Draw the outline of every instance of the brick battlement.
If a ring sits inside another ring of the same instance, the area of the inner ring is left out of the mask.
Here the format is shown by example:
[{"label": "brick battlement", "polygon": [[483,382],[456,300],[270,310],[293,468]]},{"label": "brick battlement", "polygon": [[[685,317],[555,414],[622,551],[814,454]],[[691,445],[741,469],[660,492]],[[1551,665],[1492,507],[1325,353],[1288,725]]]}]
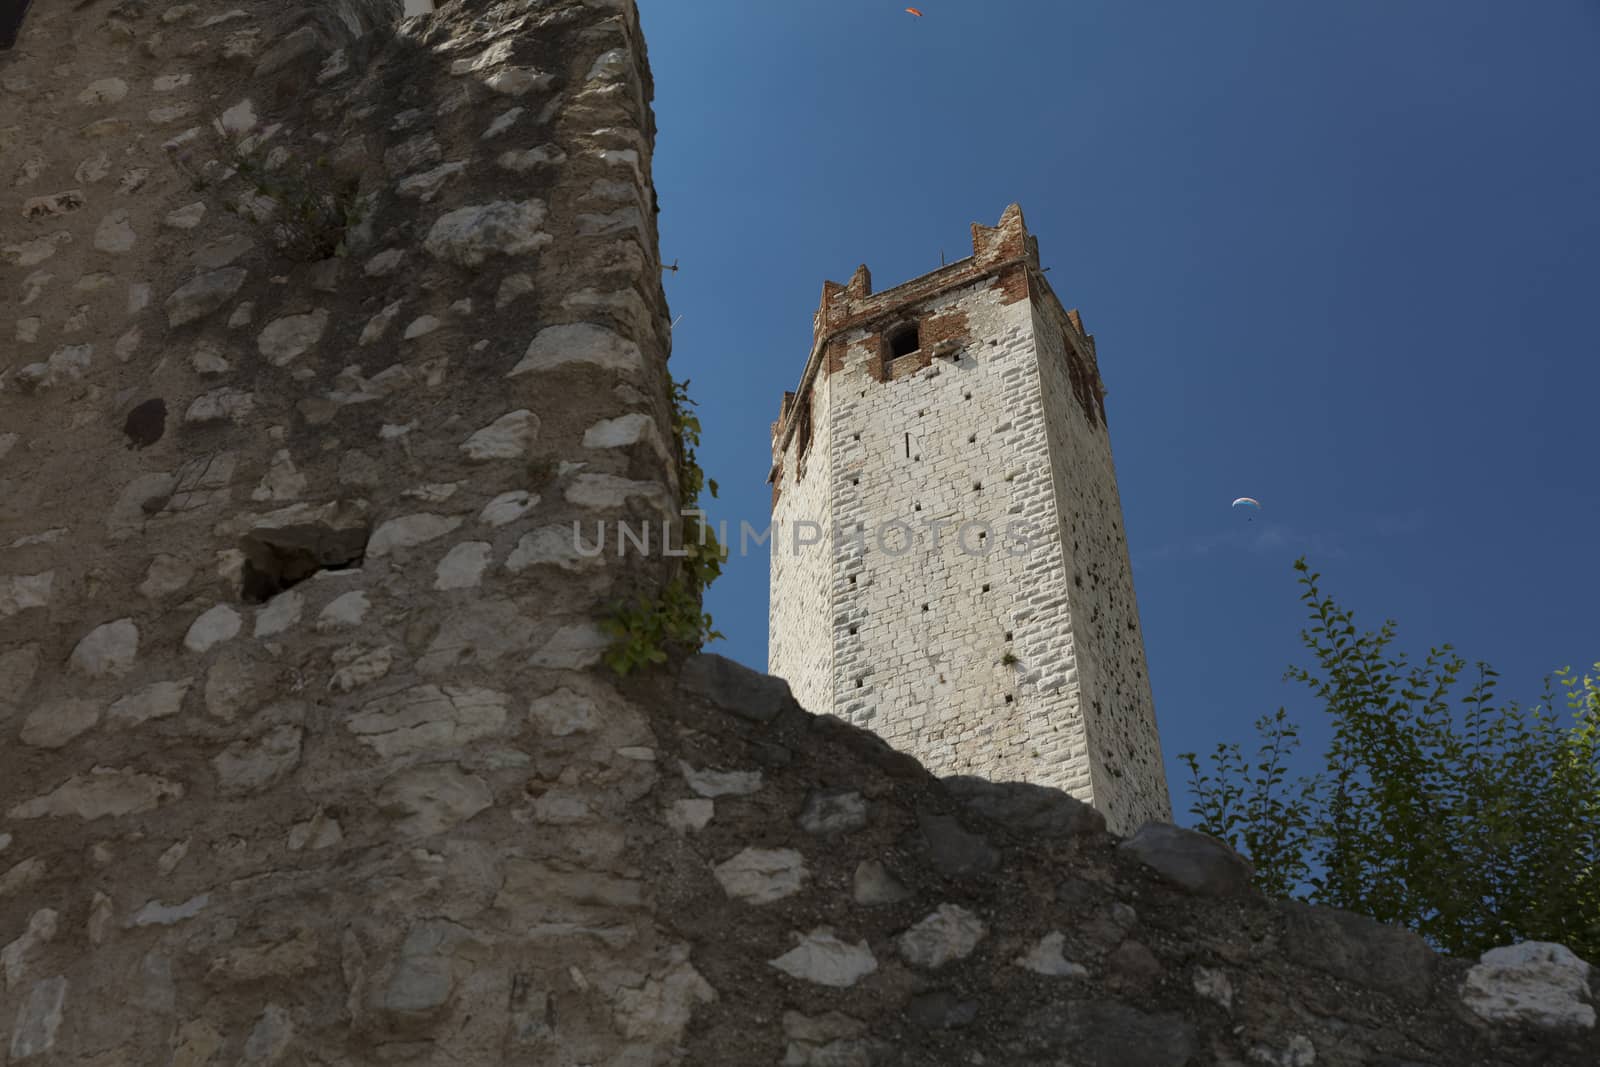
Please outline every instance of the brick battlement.
[{"label": "brick battlement", "polygon": [[[825,281],[818,309],[814,316],[813,345],[796,392],[786,392],[780,403],[779,415],[773,426],[774,468],[795,427],[796,397],[805,395],[818,373],[831,373],[839,367],[837,337],[852,330],[865,329],[881,335],[917,308],[947,293],[989,279],[1011,300],[1030,299],[1046,301],[1069,322],[1080,339],[1088,342],[1092,360],[1092,339],[1085,336],[1078,311],[1065,309],[1048,283],[1040,266],[1037,238],[1028,233],[1020,205],[1011,204],[994,227],[971,224],[973,254],[875,294],[868,265],[859,266],[848,283]],[[955,324],[935,325],[922,339],[918,369],[949,350],[962,334]]]}]

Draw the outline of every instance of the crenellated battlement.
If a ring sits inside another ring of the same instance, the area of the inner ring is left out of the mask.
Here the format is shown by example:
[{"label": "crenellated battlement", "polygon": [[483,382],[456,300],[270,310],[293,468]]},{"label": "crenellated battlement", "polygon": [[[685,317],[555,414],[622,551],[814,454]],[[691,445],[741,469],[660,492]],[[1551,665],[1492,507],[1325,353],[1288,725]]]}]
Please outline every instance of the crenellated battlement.
[{"label": "crenellated battlement", "polygon": [[[825,281],[814,323],[813,348],[796,391],[786,393],[773,429],[774,471],[794,429],[792,420],[799,407],[794,398],[805,395],[818,375],[830,374],[841,364],[839,337],[850,332],[865,330],[875,337],[870,343],[882,347],[895,326],[912,317],[919,307],[937,301],[942,294],[989,280],[1012,301],[1027,298],[1042,301],[1070,325],[1091,366],[1093,362],[1093,339],[1084,334],[1078,311],[1065,309],[1050,286],[1040,265],[1037,237],[1028,232],[1020,205],[1011,204],[994,227],[971,223],[973,255],[874,294],[868,265],[859,266],[848,283]],[[960,321],[937,321],[930,321],[925,345],[919,337],[917,370],[936,357],[953,353],[963,337]],[[895,372],[879,371],[879,377],[893,377]],[[914,368],[908,363],[899,373],[908,373]]]}]

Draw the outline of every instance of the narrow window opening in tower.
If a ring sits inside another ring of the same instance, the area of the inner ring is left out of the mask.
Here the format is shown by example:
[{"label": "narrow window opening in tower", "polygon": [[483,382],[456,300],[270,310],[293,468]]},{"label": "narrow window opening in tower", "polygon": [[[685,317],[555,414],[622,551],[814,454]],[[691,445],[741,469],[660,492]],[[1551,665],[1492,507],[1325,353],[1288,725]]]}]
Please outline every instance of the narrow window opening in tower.
[{"label": "narrow window opening in tower", "polygon": [[[812,433],[812,417],[810,395],[801,404],[797,429],[798,442],[797,449],[797,460],[803,460],[809,449]],[[803,473],[803,466],[800,473]]]},{"label": "narrow window opening in tower", "polygon": [[916,352],[920,347],[920,330],[916,321],[897,326],[890,330],[887,337],[887,348],[886,359],[891,360]]},{"label": "narrow window opening in tower", "polygon": [[905,453],[908,459],[911,456],[909,432],[905,433]]},{"label": "narrow window opening in tower", "polygon": [[0,50],[10,49],[15,44],[31,0],[0,0]]}]

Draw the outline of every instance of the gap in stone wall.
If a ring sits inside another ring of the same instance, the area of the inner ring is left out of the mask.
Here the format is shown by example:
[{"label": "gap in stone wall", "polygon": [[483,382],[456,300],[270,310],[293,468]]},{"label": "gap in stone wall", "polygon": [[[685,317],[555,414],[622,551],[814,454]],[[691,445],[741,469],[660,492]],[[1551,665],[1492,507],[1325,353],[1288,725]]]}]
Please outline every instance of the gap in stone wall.
[{"label": "gap in stone wall", "polygon": [[0,0],[0,50],[9,49],[15,45],[23,21],[29,8],[30,0]]},{"label": "gap in stone wall", "polygon": [[262,604],[322,571],[333,572],[360,568],[364,562],[364,554],[369,532],[366,528],[336,530],[329,527],[314,525],[255,532],[245,538],[241,546],[246,558],[241,573],[240,599],[247,603]]}]

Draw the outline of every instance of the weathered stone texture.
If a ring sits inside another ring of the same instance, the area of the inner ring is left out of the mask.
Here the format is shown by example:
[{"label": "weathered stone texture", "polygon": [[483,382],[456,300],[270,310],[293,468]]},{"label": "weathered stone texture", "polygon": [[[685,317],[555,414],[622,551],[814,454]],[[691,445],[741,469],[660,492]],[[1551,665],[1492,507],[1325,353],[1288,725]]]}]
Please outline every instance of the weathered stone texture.
[{"label": "weathered stone texture", "polygon": [[[785,684],[714,657],[624,681],[597,668],[605,606],[664,577],[655,559],[579,563],[550,534],[586,522],[669,515],[676,476],[659,436],[670,424],[666,318],[653,225],[651,81],[630,0],[456,0],[391,32],[368,29],[382,2],[35,0],[15,49],[0,55],[1,311],[12,329],[0,351],[0,1014],[0,1062],[22,1065],[550,1064],[556,1067],[1208,1063],[1593,1064],[1593,975],[1548,947],[1470,964],[1422,954],[1402,935],[1284,911],[1241,888],[1205,896],[1168,877],[1195,859],[1160,832],[1121,852],[1094,811],[1055,790],[962,780],[945,784],[868,732],[800,710]],[[362,210],[320,263],[274,227],[286,210],[210,157],[212,117],[285,178],[351,182]],[[1018,303],[976,293],[969,317]]]},{"label": "weathered stone texture", "polygon": [[[385,30],[381,3],[37,3],[14,50],[0,55],[0,182],[13,198],[0,223],[7,333],[0,358],[0,681],[1,944],[0,1061],[100,1062],[114,1048],[130,1062],[396,1062],[428,1055],[459,1061],[657,1062],[710,996],[683,940],[653,926],[644,890],[593,898],[598,885],[639,886],[623,817],[658,778],[648,717],[572,670],[595,660],[594,614],[658,572],[649,560],[583,571],[504,565],[531,531],[664,512],[673,481],[659,427],[669,426],[666,337],[649,178],[651,82],[630,3],[468,3]],[[315,263],[277,225],[319,195],[346,196],[360,214]],[[263,189],[219,164],[212,117],[278,179]],[[588,702],[552,733],[527,708],[568,691]],[[516,900],[516,863],[549,870]],[[594,227],[589,216],[626,217],[630,225]]]}]

